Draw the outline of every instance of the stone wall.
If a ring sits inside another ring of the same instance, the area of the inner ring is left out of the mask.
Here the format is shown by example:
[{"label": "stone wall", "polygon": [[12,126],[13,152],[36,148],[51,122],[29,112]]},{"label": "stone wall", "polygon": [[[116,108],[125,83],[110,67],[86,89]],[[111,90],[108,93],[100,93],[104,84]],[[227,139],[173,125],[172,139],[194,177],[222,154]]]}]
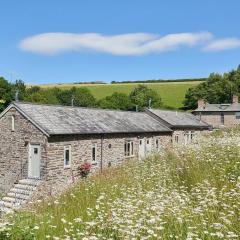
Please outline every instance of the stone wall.
[{"label": "stone wall", "polygon": [[[0,119],[0,194],[2,194],[9,190],[18,179],[25,178],[27,177],[28,165],[29,143],[36,143],[41,144],[42,148],[41,175],[44,176],[44,172],[46,163],[46,145],[47,139],[35,126],[19,113],[16,109],[12,108]],[[12,131],[12,116],[14,116],[15,122],[15,129],[16,130]]]},{"label": "stone wall", "polygon": [[[39,144],[41,147],[41,175],[42,183],[39,187],[41,194],[43,192],[51,194],[56,192],[60,189],[66,188],[77,178],[78,172],[78,167],[85,162],[91,162],[92,156],[92,145],[96,144],[96,161],[93,165],[92,172],[101,170],[101,168],[105,168],[116,165],[128,160],[134,159],[138,159],[139,147],[139,141],[144,138],[150,140],[152,151],[156,151],[156,140],[158,140],[160,150],[171,143],[171,135],[158,133],[137,134],[117,134],[95,135],[68,135],[47,137],[19,112],[15,108],[11,108],[0,120],[0,194],[3,194],[9,190],[17,180],[27,178],[28,176],[28,168],[29,144]],[[125,140],[133,140],[134,149],[134,154],[130,157],[126,157],[124,151]],[[71,163],[70,167],[64,167],[64,146],[71,146]],[[15,128],[12,132],[12,116],[14,116],[15,122]]]},{"label": "stone wall", "polygon": [[[221,113],[218,112],[214,113],[215,112],[211,113],[202,112],[201,115],[201,120],[206,122],[207,123],[211,125],[215,128],[228,127],[233,127],[240,124],[240,119],[236,119],[236,117],[235,112],[224,112],[224,125],[222,125],[221,120]],[[200,117],[198,112],[194,114],[197,115]]]},{"label": "stone wall", "polygon": [[[94,143],[97,147],[97,157],[96,161],[92,166],[92,171],[96,171],[104,168],[120,164],[124,161],[132,159],[138,159],[139,138],[144,138],[151,139],[152,148],[153,152],[156,148],[155,144],[157,138],[162,148],[170,144],[171,139],[171,135],[142,134],[119,134],[117,135],[106,135],[102,136],[98,135],[86,136],[77,135],[73,136],[56,136],[50,137],[47,147],[48,157],[48,161],[46,169],[47,173],[47,185],[50,189],[47,191],[54,193],[70,184],[77,178],[78,172],[78,167],[85,162],[91,162],[92,156],[92,146]],[[124,148],[125,140],[132,140],[134,144],[134,156],[129,157],[125,157]],[[64,167],[64,146],[71,146],[72,160],[70,167]]]},{"label": "stone wall", "polygon": [[[179,144],[184,145],[191,143],[197,143],[199,138],[203,135],[210,133],[210,131],[206,130],[175,130],[173,133],[172,137],[172,141],[173,145]],[[185,135],[187,132],[191,132],[195,135],[193,135],[193,139],[190,141],[192,142],[186,143],[185,139]],[[178,142],[177,140],[178,138]]]}]

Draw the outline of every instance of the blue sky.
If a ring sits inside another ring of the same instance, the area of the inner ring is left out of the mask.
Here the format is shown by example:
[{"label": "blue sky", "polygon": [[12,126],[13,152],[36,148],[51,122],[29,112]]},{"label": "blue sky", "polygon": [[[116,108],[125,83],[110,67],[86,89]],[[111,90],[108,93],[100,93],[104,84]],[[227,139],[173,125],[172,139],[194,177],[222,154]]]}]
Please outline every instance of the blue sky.
[{"label": "blue sky", "polygon": [[212,72],[224,72],[237,67],[240,63],[240,33],[239,29],[240,17],[240,1],[208,0],[195,1],[191,0],[123,0],[119,1],[105,0],[70,0],[43,0],[39,1],[21,0],[9,0],[0,2],[1,11],[0,18],[0,75],[10,80],[21,79],[28,83],[49,83],[95,81],[114,81],[156,79],[170,79],[207,76]]}]

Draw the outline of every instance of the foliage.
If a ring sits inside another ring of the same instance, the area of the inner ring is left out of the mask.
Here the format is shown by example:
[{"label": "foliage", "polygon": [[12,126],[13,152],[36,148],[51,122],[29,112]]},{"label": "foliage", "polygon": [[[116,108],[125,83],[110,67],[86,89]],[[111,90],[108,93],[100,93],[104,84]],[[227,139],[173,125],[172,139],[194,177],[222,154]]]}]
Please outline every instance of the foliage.
[{"label": "foliage", "polygon": [[102,174],[97,174],[77,183],[73,188],[56,198],[43,201],[34,205],[28,210],[23,211],[8,217],[3,224],[5,240],[22,239],[24,235],[28,236],[32,235],[33,239],[139,239],[161,239],[165,240],[176,239],[203,239],[207,240],[220,239],[239,239],[240,227],[239,217],[240,201],[240,147],[239,130],[231,130],[217,135],[206,137],[200,141],[200,145],[170,150],[164,154],[149,157],[145,161],[128,162],[118,167],[106,169]]},{"label": "foliage", "polygon": [[87,163],[82,163],[84,164],[80,165],[78,169],[81,177],[87,177],[90,172],[90,171],[92,167],[92,165],[90,163],[86,162]]},{"label": "foliage", "polygon": [[233,93],[238,95],[240,91],[240,68],[238,67],[237,69],[229,72],[222,75],[213,73],[208,77],[206,82],[201,83],[197,86],[188,90],[185,96],[184,104],[184,108],[187,109],[195,109],[197,106],[197,100],[200,98],[205,99],[207,102],[212,103],[231,103]]},{"label": "foliage", "polygon": [[0,112],[8,105],[11,100],[11,86],[8,82],[8,81],[1,77],[0,78]]},{"label": "foliage", "polygon": [[130,94],[130,98],[133,104],[137,105],[139,110],[143,110],[145,108],[149,106],[149,100],[152,108],[158,108],[162,106],[162,103],[161,98],[158,94],[158,93],[144,85],[138,85]]},{"label": "foliage", "polygon": [[57,96],[58,99],[60,104],[63,105],[71,105],[72,102],[71,102],[73,98],[74,104],[74,106],[87,107],[93,107],[97,105],[96,100],[95,98],[88,89],[83,87],[79,88],[74,87],[68,90],[59,91],[58,95]]},{"label": "foliage", "polygon": [[139,83],[137,84],[142,83],[165,83],[176,82],[174,83],[181,82],[191,82],[202,81],[206,81],[206,78],[193,78],[189,79],[176,79],[166,80],[162,79],[144,80],[128,81],[112,81],[111,84],[126,84]]},{"label": "foliage", "polygon": [[129,97],[129,96],[123,93],[116,93],[118,92],[114,93],[110,96],[108,96],[105,98],[99,101],[99,104],[100,108],[109,109],[114,109],[127,110],[131,110],[135,107],[134,106]]},{"label": "foliage", "polygon": [[[175,109],[183,107],[182,101],[183,102],[186,92],[190,88],[196,86],[201,82],[198,81],[184,82],[178,81],[180,82],[171,82],[153,83],[149,83],[143,84],[153,90],[157,92],[161,97],[164,105],[167,105]],[[84,85],[74,84],[76,85],[70,84],[63,84],[41,85],[41,88],[46,89],[50,89],[54,87],[58,87],[62,90],[70,89],[73,85],[78,88],[83,86],[89,89],[96,99],[99,100],[103,99],[107,96],[111,96],[114,92],[123,93],[128,95],[139,85],[136,83],[130,83],[126,84],[122,83],[123,84],[93,84],[95,85],[88,84]]]},{"label": "foliage", "polygon": [[2,77],[0,77],[0,112],[4,110],[9,104],[10,102],[14,100],[16,91],[20,92],[19,93],[19,99],[23,99],[25,94],[26,87],[23,81],[21,80],[16,80],[13,84],[8,82],[7,80]]}]

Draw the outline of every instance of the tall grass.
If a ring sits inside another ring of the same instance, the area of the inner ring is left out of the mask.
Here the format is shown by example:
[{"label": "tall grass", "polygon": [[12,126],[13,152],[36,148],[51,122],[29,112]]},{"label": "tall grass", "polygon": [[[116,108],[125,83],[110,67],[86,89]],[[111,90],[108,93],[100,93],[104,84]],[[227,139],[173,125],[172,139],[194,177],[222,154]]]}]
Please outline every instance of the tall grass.
[{"label": "tall grass", "polygon": [[0,234],[0,239],[102,239],[230,239],[239,239],[240,225],[240,140],[238,136],[239,132],[232,131],[202,139],[201,144],[184,148],[180,147],[173,151],[169,151],[160,156],[152,156],[142,162],[130,162],[118,167],[109,169],[102,174],[96,175],[80,182],[60,196],[34,205],[27,211],[20,212],[5,219]]}]

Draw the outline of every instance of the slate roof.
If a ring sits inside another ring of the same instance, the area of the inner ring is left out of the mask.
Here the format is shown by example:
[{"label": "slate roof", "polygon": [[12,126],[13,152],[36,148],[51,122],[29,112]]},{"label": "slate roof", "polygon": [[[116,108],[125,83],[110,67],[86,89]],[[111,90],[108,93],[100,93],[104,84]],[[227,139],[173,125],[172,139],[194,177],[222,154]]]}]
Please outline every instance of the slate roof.
[{"label": "slate roof", "polygon": [[12,105],[25,115],[25,116],[48,135],[77,134],[94,134],[117,133],[136,133],[159,132],[171,132],[171,130],[145,113],[123,111],[107,110],[65,106],[47,105],[35,104],[19,102],[14,102]]},{"label": "slate roof", "polygon": [[240,111],[240,104],[212,104],[206,103],[205,107],[199,107],[195,110],[192,112],[236,112]]},{"label": "slate roof", "polygon": [[207,129],[211,128],[211,126],[204,122],[199,120],[197,117],[190,113],[186,112],[172,111],[168,110],[154,109],[148,109],[147,112],[151,113],[162,120],[168,124],[167,126],[171,128],[184,128],[184,127],[188,128],[192,128]]}]

